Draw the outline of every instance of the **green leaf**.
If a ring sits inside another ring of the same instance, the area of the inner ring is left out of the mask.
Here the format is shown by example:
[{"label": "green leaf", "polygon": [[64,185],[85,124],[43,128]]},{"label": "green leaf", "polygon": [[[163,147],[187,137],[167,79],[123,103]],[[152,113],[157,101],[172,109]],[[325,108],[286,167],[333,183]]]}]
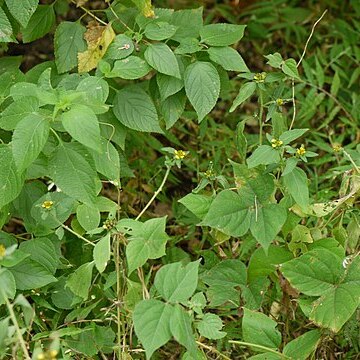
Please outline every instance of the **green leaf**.
[{"label": "green leaf", "polygon": [[166,22],[158,21],[160,22],[153,22],[147,25],[145,29],[145,35],[148,39],[153,40],[155,40],[159,41],[171,38],[176,32],[178,28],[179,27],[170,24]]},{"label": "green leaf", "polygon": [[222,329],[223,325],[223,324],[220,317],[214,314],[209,313],[204,315],[204,316],[201,320],[197,325],[197,328],[201,336],[202,336],[208,339],[217,340],[222,338],[226,336],[226,332],[220,331]]},{"label": "green leaf", "polygon": [[201,224],[202,225],[211,226],[224,233],[231,236],[238,237],[243,235],[248,231],[250,224],[250,215],[248,209],[251,204],[247,202],[235,192],[228,190],[224,190],[219,193],[213,201],[207,214]]},{"label": "green leaf", "polygon": [[9,298],[12,299],[15,297],[16,291],[16,285],[15,280],[11,272],[8,270],[4,268],[0,268],[0,281],[1,285],[0,292],[0,305],[4,304],[5,302],[5,298]]},{"label": "green leaf", "polygon": [[281,66],[283,72],[287,75],[293,78],[300,79],[299,74],[297,69],[297,65],[295,60],[293,59],[288,59],[284,61]]},{"label": "green leaf", "polygon": [[249,72],[249,70],[240,54],[234,49],[230,47],[212,47],[207,50],[210,60],[218,64],[228,71]]},{"label": "green leaf", "polygon": [[181,78],[179,66],[176,58],[170,47],[163,43],[157,43],[155,44],[150,44],[145,51],[144,56],[148,64],[152,67],[159,72],[169,76],[173,76],[180,79]]},{"label": "green leaf", "polygon": [[59,74],[67,72],[71,70],[78,65],[77,54],[86,50],[86,44],[84,40],[83,36],[86,30],[84,26],[77,22],[62,21],[57,27],[55,32],[54,41],[54,45],[55,61],[57,69]]},{"label": "green leaf", "polygon": [[184,76],[185,88],[186,94],[195,110],[198,116],[198,121],[201,122],[206,115],[214,108],[220,93],[220,77],[215,67],[211,63],[197,61],[187,67]]},{"label": "green leaf", "polygon": [[294,130],[290,130],[286,131],[280,135],[279,140],[283,141],[283,145],[286,145],[298,138],[300,137],[310,129],[292,129]]},{"label": "green leaf", "polygon": [[50,31],[55,22],[55,16],[54,7],[50,5],[39,5],[34,13],[31,17],[26,27],[22,30],[23,38],[23,42],[26,43],[33,41],[42,37]]},{"label": "green leaf", "polygon": [[118,34],[120,35],[117,35],[108,48],[106,53],[104,57],[104,59],[110,59],[114,60],[123,59],[131,55],[134,50],[134,45],[131,39],[127,36],[123,34]]},{"label": "green leaf", "polygon": [[[242,323],[242,333],[244,341],[267,347],[272,349],[276,349],[280,346],[281,342],[281,333],[276,329],[277,323],[273,320],[262,313],[254,311],[249,310],[246,308],[244,308],[244,315]],[[260,351],[256,348],[253,348],[254,351]]]},{"label": "green leaf", "polygon": [[170,320],[170,330],[177,342],[186,347],[190,354],[196,357],[197,348],[191,324],[191,319],[189,315],[180,305],[176,304],[173,308],[172,313]]},{"label": "green leaf", "polygon": [[163,101],[170,96],[175,94],[181,90],[184,86],[184,82],[180,79],[170,76],[159,73],[156,76],[156,78],[160,94],[161,100]]},{"label": "green leaf", "polygon": [[79,223],[84,230],[89,231],[94,229],[98,227],[100,220],[100,213],[98,209],[94,206],[90,206],[85,204],[82,204],[77,207],[76,212],[76,217],[79,222]]},{"label": "green leaf", "polygon": [[[284,346],[283,354],[292,358],[296,358],[298,360],[304,360],[308,359],[315,350],[320,340],[321,336],[321,332],[318,330],[311,330],[298,337]],[[301,349],[301,352],[298,350]]]},{"label": "green leaf", "polygon": [[30,114],[18,123],[13,134],[12,141],[12,149],[13,155],[18,171],[21,172],[30,166],[30,165],[38,156],[44,147],[49,135],[50,127],[49,121],[39,114]]},{"label": "green leaf", "polygon": [[279,151],[275,149],[268,145],[260,145],[252,154],[247,160],[247,162],[249,169],[255,167],[259,165],[267,165],[275,163],[278,163],[280,160],[280,156]]},{"label": "green leaf", "polygon": [[201,41],[211,46],[225,46],[233,44],[239,41],[243,36],[246,25],[237,25],[222,23],[220,24],[214,24],[206,25],[200,30]]},{"label": "green leaf", "polygon": [[320,248],[312,250],[298,258],[290,261],[282,265],[282,271],[284,275],[289,281],[291,285],[306,295],[313,296],[319,296],[319,298],[313,302],[309,318],[318,325],[328,328],[335,332],[339,331],[345,323],[353,314],[360,304],[360,258],[356,257],[345,269],[342,265],[343,259],[332,253],[330,250]]},{"label": "green leaf", "polygon": [[330,93],[334,96],[336,97],[341,85],[341,81],[337,70],[334,75],[333,80],[331,84],[331,88]]},{"label": "green leaf", "polygon": [[89,163],[87,158],[83,154],[78,152],[76,148],[70,143],[64,143],[58,146],[54,151],[51,158],[51,162],[52,178],[56,185],[66,194],[80,201],[90,205],[94,203],[97,193],[96,178],[97,180],[96,172]]},{"label": "green leaf", "polygon": [[296,166],[293,171],[283,176],[282,176],[284,184],[290,194],[295,201],[302,209],[306,210],[309,205],[309,197],[308,180],[306,175],[304,171]]},{"label": "green leaf", "polygon": [[57,280],[44,266],[37,262],[27,257],[25,260],[13,267],[9,268],[13,275],[15,279],[16,283],[16,288],[19,290],[28,290],[33,289],[40,288],[53,282],[56,282]]},{"label": "green leaf", "polygon": [[0,157],[1,161],[0,172],[0,208],[14,200],[20,193],[23,185],[24,180],[24,176],[18,173],[13,157],[11,147],[8,145],[0,145]]},{"label": "green leaf", "polygon": [[38,5],[39,0],[24,0],[20,2],[16,0],[5,0],[7,6],[10,12],[15,19],[20,23],[22,27],[26,27],[30,18],[35,11]]},{"label": "green leaf", "polygon": [[117,77],[130,80],[142,78],[149,73],[151,69],[145,60],[144,60],[139,57],[135,56],[130,56],[124,59],[115,61],[113,68],[110,72],[105,75],[109,78]]},{"label": "green leaf", "polygon": [[94,268],[94,262],[89,262],[83,264],[72,273],[69,276],[66,282],[66,287],[70,289],[74,294],[80,297],[84,300],[87,300],[89,291],[91,285],[93,266]]},{"label": "green leaf", "polygon": [[181,262],[165,265],[157,272],[154,283],[157,290],[166,301],[173,302],[185,302],[192,296],[196,289],[198,280],[198,273],[199,261],[188,263],[184,268]]},{"label": "green leaf", "polygon": [[95,246],[93,252],[93,256],[96,268],[101,273],[104,271],[110,259],[111,254],[110,239],[110,233],[109,233],[99,240],[99,241]]},{"label": "green leaf", "polygon": [[203,195],[190,193],[184,197],[179,200],[180,203],[184,205],[184,206],[198,217],[198,218],[203,219],[207,213],[213,200],[214,199],[210,196]]},{"label": "green leaf", "polygon": [[256,83],[254,82],[248,82],[241,86],[238,94],[234,100],[229,112],[233,112],[236,108],[250,97],[252,96],[256,89]]},{"label": "green leaf", "polygon": [[264,57],[268,59],[267,65],[268,63],[271,67],[278,68],[280,69],[283,62],[284,61],[281,55],[282,54],[275,52],[277,53],[267,55]]},{"label": "green leaf", "polygon": [[[203,9],[204,8],[200,7],[196,9],[183,10],[175,11],[172,16],[171,20],[171,24],[178,27],[178,28],[174,36],[171,38],[178,41],[189,38],[197,38],[201,29],[203,25]],[[191,26],[188,25],[191,24]]]},{"label": "green leaf", "polygon": [[9,131],[14,130],[17,124],[23,119],[27,116],[36,112],[39,108],[39,102],[36,97],[28,96],[29,97],[24,97],[12,103],[2,112],[0,120],[0,128]]},{"label": "green leaf", "polygon": [[186,98],[185,94],[182,90],[181,92],[171,96],[164,100],[161,104],[161,111],[164,118],[167,129],[171,128],[181,116],[183,113],[185,108]]},{"label": "green leaf", "polygon": [[62,124],[67,132],[76,140],[82,144],[100,153],[102,147],[101,144],[100,127],[96,116],[92,110],[88,106],[75,104],[71,107],[69,111],[64,112],[61,117]]},{"label": "green leaf", "polygon": [[276,236],[280,231],[285,222],[287,217],[287,213],[285,208],[280,205],[276,204],[268,204],[264,206],[258,206],[252,213],[250,228],[252,234],[255,238],[262,246],[266,253],[268,249],[270,244],[274,240]]},{"label": "green leaf", "polygon": [[137,86],[128,86],[117,92],[113,102],[113,110],[115,115],[120,122],[127,127],[137,131],[162,133],[162,130],[159,125],[158,115],[157,114],[156,109],[149,95],[141,88]]},{"label": "green leaf", "polygon": [[126,248],[126,254],[129,270],[129,274],[137,268],[145,264],[148,259],[156,259],[165,255],[165,248],[168,237],[165,231],[166,221],[166,216],[161,218],[150,219],[144,223],[139,222],[137,227],[133,229],[129,242]]},{"label": "green leaf", "polygon": [[0,8],[0,43],[3,42],[13,42],[14,40],[13,34],[13,30],[10,22],[2,8]]},{"label": "green leaf", "polygon": [[133,315],[133,317],[135,332],[145,349],[147,359],[150,359],[153,353],[159,348],[165,344],[170,340],[172,335],[170,329],[170,321],[173,311],[173,307],[170,305],[154,299],[144,300],[136,305]]}]

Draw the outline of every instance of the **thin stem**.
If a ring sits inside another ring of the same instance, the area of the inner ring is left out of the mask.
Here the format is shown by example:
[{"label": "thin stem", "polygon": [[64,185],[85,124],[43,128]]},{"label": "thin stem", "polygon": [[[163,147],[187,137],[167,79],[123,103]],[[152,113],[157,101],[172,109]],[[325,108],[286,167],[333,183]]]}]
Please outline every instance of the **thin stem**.
[{"label": "thin stem", "polygon": [[171,167],[170,165],[167,165],[167,169],[163,179],[158,189],[157,189],[152,197],[141,212],[139,214],[136,218],[135,220],[139,220],[141,217],[146,211],[162,190],[170,173]]},{"label": "thin stem", "polygon": [[294,124],[296,116],[296,107],[295,94],[295,90],[294,79],[292,79],[292,97],[293,111],[292,120],[290,125],[289,130],[291,130]]},{"label": "thin stem", "polygon": [[252,347],[267,351],[275,354],[279,356],[284,359],[288,359],[291,360],[291,358],[273,349],[260,345],[246,342],[229,340],[229,343],[236,344],[236,345]]},{"label": "thin stem", "polygon": [[121,314],[120,309],[121,299],[120,292],[121,294],[120,273],[120,248],[119,237],[120,237],[118,234],[114,236],[115,242],[115,264],[117,279],[116,287],[117,297],[117,302],[116,306],[117,310],[117,332],[118,354],[118,359],[120,360],[122,356],[121,355],[122,351],[121,340],[122,336],[121,325],[122,321],[121,320]]},{"label": "thin stem", "polygon": [[13,308],[2,288],[0,288],[0,292],[2,296],[5,301],[6,306],[10,315],[10,317],[15,328],[18,339],[19,342],[23,352],[24,358],[27,360],[31,360],[31,358],[29,354],[24,340],[18,323],[16,317],[15,312],[14,314]]},{"label": "thin stem", "polygon": [[89,10],[82,6],[78,6],[75,0],[72,0],[70,1],[82,10],[87,14],[95,19],[95,20],[104,25],[107,26],[108,24],[99,18],[95,15]]},{"label": "thin stem", "polygon": [[232,359],[228,357],[220,352],[215,348],[211,346],[209,346],[198,341],[195,342],[201,347],[203,347],[203,348],[208,350],[218,355],[222,358],[226,360],[230,360]]},{"label": "thin stem", "polygon": [[344,155],[348,158],[351,163],[356,171],[360,174],[360,169],[357,165],[352,158],[349,153],[347,153],[343,148],[343,151]]},{"label": "thin stem", "polygon": [[263,101],[263,94],[261,89],[259,89],[259,96],[260,104],[259,121],[259,145],[262,145],[263,129],[263,110],[264,106]]},{"label": "thin stem", "polygon": [[89,245],[93,246],[93,247],[96,245],[79,234],[77,233],[67,226],[61,223],[60,226],[74,235],[80,239],[84,241]]}]

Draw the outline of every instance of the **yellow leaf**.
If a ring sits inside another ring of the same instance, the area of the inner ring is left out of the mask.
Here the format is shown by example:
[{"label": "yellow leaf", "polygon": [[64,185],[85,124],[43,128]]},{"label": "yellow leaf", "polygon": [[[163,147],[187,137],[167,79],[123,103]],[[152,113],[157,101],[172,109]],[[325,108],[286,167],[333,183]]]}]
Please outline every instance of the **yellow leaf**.
[{"label": "yellow leaf", "polygon": [[155,14],[152,7],[151,0],[132,0],[132,1],[138,8],[145,17],[154,17],[155,15]]},{"label": "yellow leaf", "polygon": [[88,72],[97,67],[98,63],[102,59],[106,52],[108,47],[114,39],[115,35],[111,25],[103,26],[94,26],[90,25],[85,34],[84,37],[87,42],[88,46],[87,50],[78,54],[78,73]]}]

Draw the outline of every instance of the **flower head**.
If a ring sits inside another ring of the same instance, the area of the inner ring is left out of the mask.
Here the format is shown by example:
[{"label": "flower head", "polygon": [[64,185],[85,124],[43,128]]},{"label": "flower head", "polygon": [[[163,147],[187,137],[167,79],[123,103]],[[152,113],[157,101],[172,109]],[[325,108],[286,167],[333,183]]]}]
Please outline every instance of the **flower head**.
[{"label": "flower head", "polygon": [[341,145],[341,144],[336,143],[336,144],[333,145],[333,148],[334,152],[339,152],[343,149]]},{"label": "flower head", "polygon": [[47,210],[49,210],[53,207],[54,203],[54,202],[50,200],[47,200],[43,202],[41,206],[43,208]]},{"label": "flower head", "polygon": [[274,149],[279,148],[283,145],[283,141],[282,141],[278,139],[273,138],[271,141],[271,144]]},{"label": "flower head", "polygon": [[277,100],[276,98],[276,103],[278,106],[282,106],[284,104],[284,100],[280,98],[278,98]]},{"label": "flower head", "polygon": [[182,150],[175,150],[174,153],[174,158],[177,160],[181,160],[185,158],[187,154],[188,153]]},{"label": "flower head", "polygon": [[0,244],[0,259],[4,257],[6,253],[6,249],[4,245]]},{"label": "flower head", "polygon": [[260,73],[256,73],[254,76],[254,81],[257,83],[262,83],[264,82],[267,75],[267,73],[266,72],[262,72]]},{"label": "flower head", "polygon": [[301,156],[305,155],[306,151],[305,147],[302,145],[301,146],[301,147],[296,150],[296,154],[299,156]]}]

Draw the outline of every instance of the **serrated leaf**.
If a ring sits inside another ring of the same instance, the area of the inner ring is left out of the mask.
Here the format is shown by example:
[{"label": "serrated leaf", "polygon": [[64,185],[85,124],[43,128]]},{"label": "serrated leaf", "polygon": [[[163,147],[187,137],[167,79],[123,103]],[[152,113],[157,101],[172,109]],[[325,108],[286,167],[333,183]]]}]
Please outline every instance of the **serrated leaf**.
[{"label": "serrated leaf", "polygon": [[18,123],[13,134],[12,141],[12,149],[13,155],[18,171],[21,172],[31,165],[31,164],[38,156],[44,147],[49,135],[50,127],[49,121],[39,114],[30,114]]},{"label": "serrated leaf", "polygon": [[300,137],[310,129],[293,129],[284,132],[280,135],[279,140],[283,141],[283,145],[286,145]]},{"label": "serrated leaf", "polygon": [[63,21],[58,26],[55,31],[54,42],[55,62],[59,74],[70,71],[71,70],[78,65],[77,53],[85,51],[86,47],[86,44],[83,38],[84,34],[86,30],[81,24],[77,22],[73,22]]},{"label": "serrated leaf", "polygon": [[69,276],[66,282],[66,287],[70,289],[74,294],[80,297],[84,300],[88,299],[88,295],[91,284],[93,267],[94,267],[94,262],[89,262],[83,264],[72,273]]},{"label": "serrated leaf", "polygon": [[207,50],[209,54],[210,60],[218,64],[228,71],[249,72],[249,70],[240,54],[234,49],[230,47],[212,47]]},{"label": "serrated leaf", "polygon": [[13,299],[15,297],[16,291],[16,285],[15,280],[11,272],[5,268],[1,268],[0,271],[0,281],[1,285],[0,294],[0,305],[4,304],[5,302],[5,298],[9,299]]},{"label": "serrated leaf", "polygon": [[145,29],[145,35],[148,39],[153,40],[161,41],[172,37],[176,32],[178,28],[179,27],[170,24],[166,22],[158,21],[157,22],[153,22],[147,25]]},{"label": "serrated leaf", "polygon": [[55,16],[54,7],[50,5],[39,5],[36,10],[31,17],[26,27],[22,30],[23,38],[23,42],[26,43],[31,42],[42,37],[50,31],[55,22]]},{"label": "serrated leaf", "polygon": [[198,121],[201,122],[206,115],[214,108],[220,93],[220,77],[215,67],[209,63],[197,61],[187,67],[184,76],[185,90],[190,102],[194,108],[198,116]]},{"label": "serrated leaf", "polygon": [[151,0],[131,0],[137,7],[140,11],[142,15],[143,15],[146,17],[154,17],[155,15],[154,11],[152,8]]},{"label": "serrated leaf", "polygon": [[111,254],[110,239],[110,233],[109,233],[99,240],[99,241],[95,246],[93,252],[93,256],[96,268],[101,273],[104,271],[110,259]]},{"label": "serrated leaf", "polygon": [[133,317],[135,332],[145,349],[147,359],[150,359],[153,353],[159,348],[165,344],[170,340],[172,335],[170,329],[170,321],[173,311],[173,307],[170,305],[154,299],[140,301],[135,307]]},{"label": "serrated leaf", "polygon": [[157,272],[154,283],[155,286],[160,295],[167,301],[172,302],[183,302],[188,300],[192,296],[196,289],[198,280],[198,273],[199,261],[188,263],[184,268],[181,262],[165,265]]},{"label": "serrated leaf", "polygon": [[16,0],[5,0],[7,6],[10,12],[15,19],[20,23],[22,27],[26,27],[27,25],[29,20],[35,11],[38,5],[39,0],[24,0],[20,2]]},{"label": "serrated leaf", "polygon": [[112,70],[105,76],[109,78],[117,77],[130,80],[137,79],[143,77],[149,73],[151,69],[146,62],[146,61],[136,56],[130,56],[124,59],[115,61],[114,65]]},{"label": "serrated leaf", "polygon": [[63,113],[61,119],[62,124],[67,132],[76,140],[82,144],[100,153],[102,147],[101,142],[100,129],[98,121],[96,116],[92,110],[88,106],[77,104],[72,106],[71,106],[70,110]]},{"label": "serrated leaf", "polygon": [[113,102],[113,110],[115,115],[120,122],[127,127],[137,131],[162,133],[162,129],[160,128],[156,109],[149,95],[141,88],[137,86],[128,86],[117,92]]},{"label": "serrated leaf", "polygon": [[218,340],[226,336],[226,332],[220,331],[222,329],[223,325],[223,324],[219,316],[212,314],[209,313],[204,315],[204,316],[201,320],[197,325],[197,328],[201,336],[202,336],[208,339]]},{"label": "serrated leaf", "polygon": [[[296,358],[298,360],[306,360],[316,349],[321,337],[321,333],[320,330],[311,330],[291,341],[284,346],[283,354],[292,358]],[[298,350],[301,349],[301,352]]]},{"label": "serrated leaf", "polygon": [[268,145],[260,145],[252,154],[247,160],[247,162],[249,169],[255,167],[259,165],[267,165],[275,163],[278,163],[280,160],[280,156],[279,151],[275,149]]},{"label": "serrated leaf", "polygon": [[77,207],[76,212],[76,216],[79,223],[84,230],[89,231],[94,229],[98,227],[100,220],[100,213],[98,209],[94,206],[90,206],[85,204],[81,204]]},{"label": "serrated leaf", "polygon": [[2,42],[6,43],[7,42],[12,42],[15,40],[13,36],[13,30],[10,22],[8,18],[2,8],[0,8],[0,43]]},{"label": "serrated leaf", "polygon": [[206,25],[200,30],[201,41],[211,46],[227,46],[235,43],[239,41],[243,36],[246,25],[237,25],[221,23],[222,24],[214,24]]},{"label": "serrated leaf", "polygon": [[201,219],[204,218],[208,211],[213,200],[213,198],[209,196],[197,194],[190,193],[184,197],[179,200],[178,201],[182,204],[199,218]]},{"label": "serrated leaf", "polygon": [[162,102],[160,108],[166,124],[166,129],[171,128],[181,116],[185,109],[186,98],[185,93],[182,91],[178,93],[169,97]]},{"label": "serrated leaf", "polygon": [[[203,25],[203,9],[204,8],[200,7],[196,9],[179,10],[174,12],[171,19],[171,24],[178,27],[175,35],[171,38],[177,41],[182,41],[183,39],[194,38],[198,38],[200,30]],[[191,26],[188,25],[191,24]]]},{"label": "serrated leaf", "polygon": [[280,53],[276,52],[277,53],[267,55],[264,57],[268,59],[268,62],[266,63],[275,68],[279,68],[280,69],[283,62],[284,61]]},{"label": "serrated leaf", "polygon": [[240,105],[250,97],[252,96],[256,89],[256,83],[254,82],[248,82],[241,86],[238,94],[234,100],[229,112],[232,112]]},{"label": "serrated leaf", "polygon": [[284,184],[287,189],[292,197],[295,201],[302,209],[306,210],[309,205],[309,197],[308,180],[306,174],[301,168],[295,167],[291,172],[283,176],[282,176]]},{"label": "serrated leaf", "polygon": [[132,39],[127,36],[123,34],[118,34],[114,39],[108,48],[106,53],[104,57],[106,59],[110,59],[114,60],[123,59],[131,55],[134,50],[134,45]]},{"label": "serrated leaf", "polygon": [[179,66],[176,58],[170,47],[163,43],[154,43],[156,44],[151,44],[147,47],[145,51],[144,56],[148,64],[156,70],[161,73],[178,78],[181,78]]},{"label": "serrated leaf", "polygon": [[181,90],[184,86],[184,82],[182,80],[175,77],[159,73],[156,76],[156,78],[160,94],[161,100],[163,101],[170,96],[175,94]]},{"label": "serrated leaf", "polygon": [[299,74],[297,69],[297,65],[295,60],[293,59],[288,59],[284,61],[281,66],[283,72],[287,75],[293,78],[300,79]]}]

